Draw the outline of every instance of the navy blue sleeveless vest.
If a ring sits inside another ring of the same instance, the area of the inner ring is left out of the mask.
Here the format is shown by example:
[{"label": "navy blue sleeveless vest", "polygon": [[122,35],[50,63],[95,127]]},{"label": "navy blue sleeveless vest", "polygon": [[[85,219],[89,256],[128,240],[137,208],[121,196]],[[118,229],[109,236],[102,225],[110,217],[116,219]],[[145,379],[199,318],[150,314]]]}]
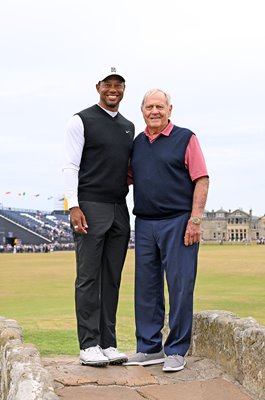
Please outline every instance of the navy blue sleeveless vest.
[{"label": "navy blue sleeveless vest", "polygon": [[188,171],[185,167],[185,153],[190,139],[193,133],[187,129],[174,126],[169,136],[160,135],[152,144],[143,132],[137,136],[134,143],[131,161],[134,185],[134,205],[133,214],[142,218],[151,219],[160,219],[169,218],[191,211],[194,188],[194,184],[191,179]]}]

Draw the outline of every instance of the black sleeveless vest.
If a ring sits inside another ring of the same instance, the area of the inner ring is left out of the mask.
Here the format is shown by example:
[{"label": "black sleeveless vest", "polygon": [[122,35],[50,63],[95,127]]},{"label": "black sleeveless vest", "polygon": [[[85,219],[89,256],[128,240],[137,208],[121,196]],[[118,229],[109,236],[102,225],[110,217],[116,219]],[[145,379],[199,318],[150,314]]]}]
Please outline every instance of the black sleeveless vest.
[{"label": "black sleeveless vest", "polygon": [[123,203],[128,192],[127,178],[128,168],[128,164],[132,148],[135,129],[133,123],[124,118],[119,112],[114,118],[97,105],[95,105],[77,113],[83,121],[85,141],[80,166],[79,174],[78,197],[79,201],[85,200],[89,201],[113,203]]}]

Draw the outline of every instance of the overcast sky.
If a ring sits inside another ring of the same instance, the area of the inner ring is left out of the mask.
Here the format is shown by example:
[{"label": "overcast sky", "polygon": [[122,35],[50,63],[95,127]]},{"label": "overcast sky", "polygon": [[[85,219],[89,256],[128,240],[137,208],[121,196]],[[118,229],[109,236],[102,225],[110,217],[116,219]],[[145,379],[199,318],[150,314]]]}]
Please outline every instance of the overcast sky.
[{"label": "overcast sky", "polygon": [[[172,121],[177,125],[189,128],[195,132],[198,137],[205,155],[210,177],[210,190],[206,209],[211,210],[241,208],[248,212],[252,207],[254,215],[262,216],[265,212],[265,152],[265,6],[263,0],[191,0],[135,1],[29,0],[1,1],[0,28],[1,69],[0,80],[0,165],[1,169],[0,202],[6,207],[28,208],[50,210],[56,207],[56,201],[63,196],[62,176],[61,169],[63,161],[63,140],[66,123],[72,114],[97,102],[99,98],[95,88],[102,66],[107,65],[120,67],[126,78],[126,92],[119,111],[135,123],[137,134],[145,128],[140,109],[141,100],[147,90],[157,87],[171,93],[173,108]],[[132,209],[132,190],[127,199]]]}]

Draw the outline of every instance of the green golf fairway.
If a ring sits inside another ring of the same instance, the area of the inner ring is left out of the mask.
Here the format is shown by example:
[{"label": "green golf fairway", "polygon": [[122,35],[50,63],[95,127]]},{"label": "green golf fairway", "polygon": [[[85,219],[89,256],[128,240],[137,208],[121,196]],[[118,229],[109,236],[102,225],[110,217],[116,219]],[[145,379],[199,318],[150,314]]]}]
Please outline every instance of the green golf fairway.
[{"label": "green golf fairway", "polygon": [[[54,252],[56,253],[18,254],[0,254],[0,315],[10,319],[16,319],[23,330],[25,342],[32,343],[37,346],[42,355],[51,355],[58,354],[71,355],[78,354],[79,350],[77,341],[74,302],[75,259],[74,252]],[[254,317],[260,324],[265,325],[265,246],[253,244],[249,245],[207,245],[203,244],[200,249],[198,270],[194,301],[194,311],[209,310],[224,310],[231,311],[242,317]],[[123,272],[117,318],[117,330],[118,346],[121,351],[135,350],[134,303],[133,295],[134,279],[134,250],[129,249]]]}]

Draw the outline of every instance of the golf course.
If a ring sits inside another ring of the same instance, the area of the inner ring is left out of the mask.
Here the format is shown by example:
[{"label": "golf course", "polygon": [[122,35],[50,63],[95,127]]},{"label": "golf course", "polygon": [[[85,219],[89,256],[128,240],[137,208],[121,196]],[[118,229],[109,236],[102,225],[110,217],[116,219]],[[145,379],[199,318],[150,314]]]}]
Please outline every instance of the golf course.
[{"label": "golf course", "polygon": [[[42,355],[75,355],[79,352],[76,334],[76,326],[74,302],[75,258],[74,251],[65,252],[6,254],[0,254],[0,315],[10,319],[16,319],[22,328],[25,342],[34,344],[38,348]],[[260,325],[265,325],[265,246],[253,244],[240,244],[210,245],[204,244],[200,246],[198,271],[194,299],[194,311],[209,310],[224,310],[233,312],[242,317],[254,317]],[[134,249],[129,249],[127,255],[126,262],[123,270],[117,319],[117,328],[118,346],[120,350],[126,351],[135,349],[134,324],[134,300],[133,296],[134,278]]]}]

